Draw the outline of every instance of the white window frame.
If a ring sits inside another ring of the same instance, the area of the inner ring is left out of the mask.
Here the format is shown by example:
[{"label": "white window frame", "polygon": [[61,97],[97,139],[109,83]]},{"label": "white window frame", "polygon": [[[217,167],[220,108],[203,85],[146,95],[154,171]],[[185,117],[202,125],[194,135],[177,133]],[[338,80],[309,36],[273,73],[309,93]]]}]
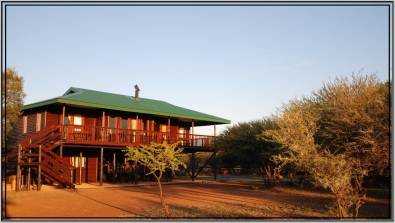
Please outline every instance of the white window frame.
[{"label": "white window frame", "polygon": [[[81,132],[82,130],[83,118],[81,115],[73,115],[73,125],[75,126],[74,129],[75,132]],[[76,120],[79,120],[77,123]]]},{"label": "white window frame", "polygon": [[[73,125],[83,126],[82,125],[83,120],[81,119],[83,119],[81,115],[74,115],[73,120]],[[79,121],[77,124],[76,120],[80,120]]]},{"label": "white window frame", "polygon": [[160,132],[165,133],[167,132],[167,128],[168,126],[164,124],[161,124],[160,127]]},{"label": "white window frame", "polygon": [[131,119],[131,129],[133,130],[137,130],[137,128],[138,124],[137,119]]},{"label": "white window frame", "polygon": [[[81,157],[79,156],[72,156],[71,159],[71,165],[76,168],[79,168],[80,166],[79,167],[79,162]],[[86,157],[83,156],[81,162],[81,166],[83,168],[85,168],[86,164]]]}]

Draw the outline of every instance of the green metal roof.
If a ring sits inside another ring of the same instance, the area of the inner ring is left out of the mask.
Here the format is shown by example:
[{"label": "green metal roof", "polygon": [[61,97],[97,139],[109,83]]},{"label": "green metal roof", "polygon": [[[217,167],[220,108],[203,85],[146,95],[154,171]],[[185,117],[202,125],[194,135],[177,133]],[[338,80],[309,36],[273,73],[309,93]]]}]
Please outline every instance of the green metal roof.
[{"label": "green metal roof", "polygon": [[189,119],[202,122],[201,125],[208,124],[229,124],[230,120],[206,114],[188,109],[173,105],[164,101],[142,98],[136,99],[130,96],[97,91],[72,87],[64,93],[62,96],[26,105],[23,106],[22,111],[26,110],[54,104],[67,104],[77,106],[114,110],[128,112],[132,112],[178,118],[185,119]]}]

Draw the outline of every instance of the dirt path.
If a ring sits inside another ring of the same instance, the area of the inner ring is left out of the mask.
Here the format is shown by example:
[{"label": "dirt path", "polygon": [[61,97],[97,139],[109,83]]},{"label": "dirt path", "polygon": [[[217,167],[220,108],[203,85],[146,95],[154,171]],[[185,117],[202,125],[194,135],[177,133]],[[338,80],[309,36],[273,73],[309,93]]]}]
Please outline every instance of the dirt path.
[{"label": "dirt path", "polygon": [[[330,194],[277,187],[270,189],[251,189],[245,186],[216,183],[203,184],[199,183],[185,183],[173,185],[165,185],[166,198],[174,217],[221,218],[227,217],[246,218],[258,218],[265,217],[274,218],[278,217],[295,218],[328,217],[328,208],[333,198]],[[32,191],[28,192],[7,192],[7,216],[12,218],[25,217],[88,217],[92,218],[99,217],[130,217],[134,218],[159,217],[163,216],[161,210],[156,186],[143,186],[139,187],[132,187],[81,189],[75,192],[58,189],[46,188],[41,192]],[[370,199],[368,203],[361,211],[361,217],[389,217],[389,201],[384,199]]]}]

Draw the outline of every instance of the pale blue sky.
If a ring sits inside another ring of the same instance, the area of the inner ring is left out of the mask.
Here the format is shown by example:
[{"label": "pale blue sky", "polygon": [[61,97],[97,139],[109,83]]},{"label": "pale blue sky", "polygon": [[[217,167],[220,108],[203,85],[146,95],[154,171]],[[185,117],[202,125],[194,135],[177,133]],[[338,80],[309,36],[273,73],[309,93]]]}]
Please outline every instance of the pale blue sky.
[{"label": "pale blue sky", "polygon": [[[142,97],[164,100],[177,105],[230,119],[234,123],[256,119],[273,114],[277,108],[290,99],[308,94],[322,85],[323,81],[342,75],[347,75],[361,70],[378,75],[380,79],[387,80],[388,73],[388,8],[384,6],[296,6],[222,7],[192,6],[147,6],[110,7],[96,6],[89,7],[65,6],[48,7],[42,6],[7,6],[7,56],[7,66],[16,68],[25,79],[26,104],[60,95],[71,86],[93,89],[123,94],[131,94],[133,84],[139,84]],[[212,133],[211,127],[199,129],[199,133]]]}]

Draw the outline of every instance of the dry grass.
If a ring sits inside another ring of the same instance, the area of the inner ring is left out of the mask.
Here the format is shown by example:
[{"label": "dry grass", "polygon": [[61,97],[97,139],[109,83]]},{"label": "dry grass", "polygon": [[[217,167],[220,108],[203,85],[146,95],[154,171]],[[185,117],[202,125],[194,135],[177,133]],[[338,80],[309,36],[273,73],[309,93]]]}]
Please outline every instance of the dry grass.
[{"label": "dry grass", "polygon": [[[269,189],[259,189],[241,185],[217,183],[202,184],[198,183],[186,183],[182,184],[165,185],[166,200],[171,210],[172,217],[177,218],[320,218],[331,217],[328,211],[334,197],[327,193],[280,187],[276,187]],[[80,189],[76,192],[71,192],[59,189],[47,189],[42,192],[7,192],[7,216],[15,218],[20,217],[111,217],[154,218],[163,217],[158,194],[157,186],[142,186],[137,187],[102,188],[98,189]],[[389,198],[369,198],[368,203],[361,209],[361,217],[382,218],[389,218],[390,210]]]}]

